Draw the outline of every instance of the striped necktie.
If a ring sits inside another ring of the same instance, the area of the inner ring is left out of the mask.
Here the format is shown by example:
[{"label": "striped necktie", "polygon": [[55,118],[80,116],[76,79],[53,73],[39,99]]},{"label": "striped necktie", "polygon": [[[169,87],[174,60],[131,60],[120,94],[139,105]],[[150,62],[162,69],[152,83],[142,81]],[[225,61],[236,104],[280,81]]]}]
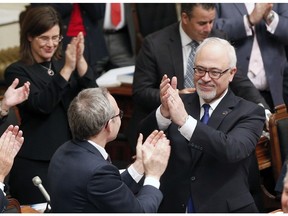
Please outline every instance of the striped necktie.
[{"label": "striped necktie", "polygon": [[191,51],[188,58],[187,62],[186,77],[185,75],[184,86],[186,88],[193,88],[194,86],[194,77],[193,79],[194,73],[194,61],[196,50],[199,44],[195,41],[191,41],[189,45],[191,46]]}]

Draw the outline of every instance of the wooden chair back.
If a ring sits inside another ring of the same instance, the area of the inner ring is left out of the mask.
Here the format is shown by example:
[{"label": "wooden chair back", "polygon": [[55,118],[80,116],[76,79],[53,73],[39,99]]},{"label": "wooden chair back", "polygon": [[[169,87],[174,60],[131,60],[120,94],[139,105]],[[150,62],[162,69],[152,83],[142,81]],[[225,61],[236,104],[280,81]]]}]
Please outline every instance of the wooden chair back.
[{"label": "wooden chair back", "polygon": [[288,115],[287,110],[285,104],[281,104],[281,105],[275,107],[275,112],[270,116],[269,123],[270,140],[271,154],[271,159],[273,172],[275,181],[277,181],[277,180],[280,175],[282,167],[286,157],[288,158]]}]

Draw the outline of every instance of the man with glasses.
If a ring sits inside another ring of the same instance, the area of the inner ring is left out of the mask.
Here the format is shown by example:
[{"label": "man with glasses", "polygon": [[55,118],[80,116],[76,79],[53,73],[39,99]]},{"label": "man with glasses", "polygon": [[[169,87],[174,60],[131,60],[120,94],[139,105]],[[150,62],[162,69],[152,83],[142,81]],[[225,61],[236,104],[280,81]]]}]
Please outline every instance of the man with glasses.
[{"label": "man with glasses", "polygon": [[[191,41],[195,41],[199,44],[206,38],[212,36],[223,38],[225,37],[225,33],[212,29],[216,15],[216,4],[212,3],[181,3],[181,21],[173,24],[161,30],[146,37],[142,45],[139,55],[137,56],[133,83],[133,89],[134,111],[129,130],[130,143],[133,145],[137,137],[136,131],[138,123],[148,114],[159,106],[160,102],[159,98],[159,86],[162,77],[165,73],[170,78],[175,75],[178,80],[177,88],[180,90],[179,93],[185,93],[194,92],[196,88],[185,88],[184,84],[187,72],[188,57],[192,49],[190,45]],[[239,76],[239,73],[237,73],[230,85],[235,94],[248,100],[268,107],[265,101],[248,77]],[[130,147],[135,151],[135,146]]]},{"label": "man with glasses", "polygon": [[[127,170],[120,174],[118,169],[111,163],[110,158],[105,149],[106,144],[115,139],[121,125],[121,120],[123,113],[119,108],[113,96],[104,88],[92,88],[81,91],[78,95],[71,103],[68,110],[68,119],[72,134],[73,139],[65,143],[56,151],[51,160],[48,173],[49,190],[51,197],[51,202],[52,212],[61,212],[68,213],[72,212],[123,213],[156,213],[163,196],[159,188],[160,183],[159,180],[167,165],[170,152],[170,148],[169,141],[162,131],[153,131],[142,145],[142,135],[139,136],[137,147],[137,156],[135,161]],[[145,175],[144,183],[139,180]]]},{"label": "man with glasses", "polygon": [[[133,97],[134,105],[132,118],[129,125],[128,132],[128,136],[132,151],[135,151],[135,142],[137,138],[137,134],[139,122],[160,105],[159,86],[163,75],[166,74],[170,78],[176,76],[178,81],[177,86],[179,93],[187,93],[194,92],[196,88],[185,88],[185,79],[193,76],[191,75],[187,76],[188,59],[192,50],[190,43],[196,41],[199,45],[205,38],[213,36],[224,38],[225,34],[213,28],[214,22],[216,15],[216,3],[181,3],[181,21],[171,25],[161,30],[146,37],[142,45],[142,47],[136,60],[135,70],[133,84]],[[267,108],[268,106],[264,99],[247,76],[241,76],[238,71],[229,86],[236,95],[260,105],[260,104]],[[259,208],[261,208],[261,202],[262,196],[261,192],[258,165],[256,155],[251,167],[251,189],[255,195]],[[265,110],[267,111],[267,124],[269,119],[268,114],[270,114],[269,110]]]},{"label": "man with glasses", "polygon": [[236,96],[229,88],[229,84],[233,79],[237,70],[236,65],[236,56],[234,48],[226,40],[213,37],[204,40],[196,50],[195,61],[194,85],[197,92],[180,96],[177,88],[178,80],[175,76],[170,79],[167,75],[163,76],[160,86],[160,93],[161,105],[142,122],[141,131],[145,137],[150,131],[155,129],[164,130],[171,143],[171,155],[168,166],[161,179],[161,185],[160,189],[163,193],[164,197],[158,212],[182,213],[186,212],[205,213],[250,213],[259,211],[249,190],[249,184],[248,180],[250,164],[259,138],[262,132],[265,120],[265,113],[262,107]]}]

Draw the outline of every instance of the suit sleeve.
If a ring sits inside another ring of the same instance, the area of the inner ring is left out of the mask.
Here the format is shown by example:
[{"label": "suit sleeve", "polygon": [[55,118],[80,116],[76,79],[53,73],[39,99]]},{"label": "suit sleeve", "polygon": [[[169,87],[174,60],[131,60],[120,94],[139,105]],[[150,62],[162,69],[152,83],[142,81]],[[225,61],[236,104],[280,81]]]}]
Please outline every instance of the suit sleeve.
[{"label": "suit sleeve", "polygon": [[157,189],[152,186],[147,185],[142,187],[139,192],[135,195],[124,182],[119,174],[119,172],[116,167],[110,165],[102,166],[102,169],[97,169],[87,185],[87,189],[89,193],[88,196],[92,203],[96,204],[100,212],[115,212],[119,213],[123,212],[138,213],[156,213],[161,202],[163,197],[162,193]]},{"label": "suit sleeve", "polygon": [[190,141],[191,147],[196,149],[196,150],[200,149],[207,154],[224,163],[233,163],[238,162],[246,158],[254,152],[257,143],[262,133],[263,128],[265,120],[265,116],[264,109],[260,106],[255,105],[243,100],[234,109],[230,115],[229,112],[223,121],[226,121],[217,129],[215,129],[204,124],[200,122],[198,122]]}]

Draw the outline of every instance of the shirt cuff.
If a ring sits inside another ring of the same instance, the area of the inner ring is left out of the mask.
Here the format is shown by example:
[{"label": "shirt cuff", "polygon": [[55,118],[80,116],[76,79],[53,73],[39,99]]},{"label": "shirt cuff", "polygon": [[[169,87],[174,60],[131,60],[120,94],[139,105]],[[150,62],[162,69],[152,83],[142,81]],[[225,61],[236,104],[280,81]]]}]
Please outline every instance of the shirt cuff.
[{"label": "shirt cuff", "polygon": [[143,176],[144,175],[140,174],[134,169],[133,164],[130,166],[129,166],[127,170],[130,175],[134,180],[134,181],[138,183],[141,179]]},{"label": "shirt cuff", "polygon": [[166,118],[163,116],[162,115],[160,111],[160,106],[159,106],[156,111],[156,117],[159,129],[164,131],[165,130],[166,130],[171,123],[172,122],[171,120]]},{"label": "shirt cuff", "polygon": [[245,15],[243,16],[244,26],[246,31],[246,35],[248,36],[252,36],[253,34],[252,28],[254,27],[249,28],[251,27],[250,26],[248,22],[247,15]]},{"label": "shirt cuff", "polygon": [[189,142],[192,136],[192,134],[193,134],[197,124],[197,120],[193,118],[189,115],[188,118],[182,127],[179,127],[178,129],[181,134],[182,134]]},{"label": "shirt cuff", "polygon": [[143,186],[144,185],[150,185],[158,189],[160,188],[160,184],[159,180],[154,178],[155,177],[149,177],[149,176],[145,178]]}]

